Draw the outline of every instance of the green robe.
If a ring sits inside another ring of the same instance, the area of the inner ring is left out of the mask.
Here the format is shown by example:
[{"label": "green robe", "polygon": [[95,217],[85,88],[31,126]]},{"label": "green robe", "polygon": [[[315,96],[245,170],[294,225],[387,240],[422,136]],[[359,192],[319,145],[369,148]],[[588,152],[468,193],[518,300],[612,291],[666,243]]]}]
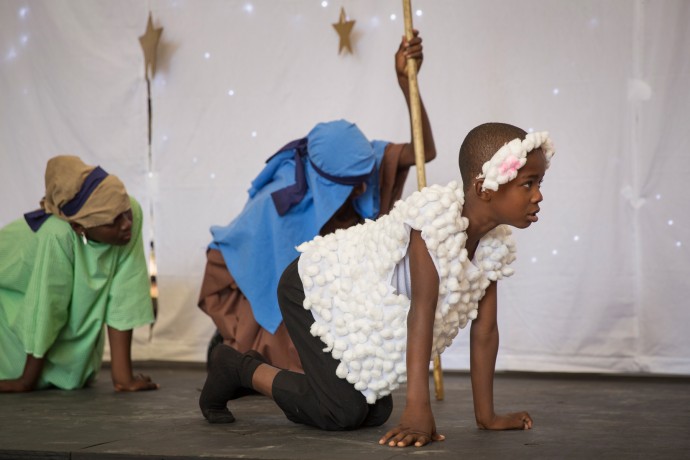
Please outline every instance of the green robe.
[{"label": "green robe", "polygon": [[14,379],[22,375],[27,353],[45,359],[43,370],[37,388],[45,388],[52,385],[64,389],[81,388],[98,373],[102,360],[104,341],[104,324],[119,330],[128,330],[154,321],[147,268],[142,238],[142,210],[137,201],[130,197],[133,213],[132,240],[122,247],[88,241],[87,246],[68,223],[52,215],[37,232],[32,232],[23,217],[0,229],[0,379]]}]

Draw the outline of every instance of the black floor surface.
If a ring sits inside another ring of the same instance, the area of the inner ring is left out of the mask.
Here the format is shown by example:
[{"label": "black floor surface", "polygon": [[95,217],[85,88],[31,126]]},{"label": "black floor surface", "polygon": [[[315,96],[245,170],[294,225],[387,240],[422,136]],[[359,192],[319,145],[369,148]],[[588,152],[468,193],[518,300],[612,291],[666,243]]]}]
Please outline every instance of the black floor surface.
[{"label": "black floor surface", "polygon": [[534,429],[527,431],[491,432],[478,430],[474,422],[469,374],[447,372],[444,377],[445,400],[432,402],[438,431],[447,439],[421,448],[392,448],[376,444],[379,437],[396,424],[404,403],[404,388],[394,394],[395,408],[391,419],[382,427],[346,432],[325,432],[291,423],[269,399],[254,395],[230,403],[237,421],[228,425],[209,425],[201,416],[196,402],[206,375],[202,366],[158,363],[142,364],[137,369],[149,374],[162,386],[159,391],[127,394],[113,392],[107,368],[103,370],[97,383],[87,389],[76,391],[47,390],[28,394],[0,394],[0,459],[195,459],[199,458],[332,460],[349,459],[363,460],[416,459],[507,459],[524,458],[547,459],[690,459],[690,378],[625,377],[507,373],[496,375],[495,401],[498,412],[528,410],[534,420]]}]

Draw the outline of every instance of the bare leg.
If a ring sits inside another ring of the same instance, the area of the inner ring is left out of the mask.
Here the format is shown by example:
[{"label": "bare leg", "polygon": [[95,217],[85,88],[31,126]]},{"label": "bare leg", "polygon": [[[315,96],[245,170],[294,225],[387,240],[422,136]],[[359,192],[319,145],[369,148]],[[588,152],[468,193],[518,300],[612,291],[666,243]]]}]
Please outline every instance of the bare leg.
[{"label": "bare leg", "polygon": [[261,364],[255,371],[252,377],[252,386],[255,390],[264,395],[273,398],[272,389],[275,376],[282,370],[266,364]]}]

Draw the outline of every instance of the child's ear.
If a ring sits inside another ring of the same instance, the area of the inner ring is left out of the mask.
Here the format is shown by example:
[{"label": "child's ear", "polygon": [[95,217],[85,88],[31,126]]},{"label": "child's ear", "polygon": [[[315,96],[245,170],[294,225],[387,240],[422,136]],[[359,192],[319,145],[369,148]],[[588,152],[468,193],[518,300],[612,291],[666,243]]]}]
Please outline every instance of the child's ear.
[{"label": "child's ear", "polygon": [[363,182],[353,188],[353,190],[351,193],[351,198],[355,198],[358,197],[366,192],[367,186],[365,182]]},{"label": "child's ear", "polygon": [[482,190],[484,179],[476,179],[473,183],[473,187],[472,189],[475,194],[480,200],[485,201],[490,201],[492,196],[492,190],[487,190],[489,189]]},{"label": "child's ear", "polygon": [[70,222],[70,225],[73,230],[80,236],[85,233],[85,228],[81,225],[77,223],[73,222]]}]

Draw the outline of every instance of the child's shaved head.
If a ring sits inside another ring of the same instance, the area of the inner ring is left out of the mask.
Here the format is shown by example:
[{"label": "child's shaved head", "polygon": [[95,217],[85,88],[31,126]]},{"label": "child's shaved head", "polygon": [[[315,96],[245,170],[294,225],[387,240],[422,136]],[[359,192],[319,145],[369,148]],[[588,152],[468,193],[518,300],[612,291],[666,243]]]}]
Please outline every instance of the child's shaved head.
[{"label": "child's shaved head", "polygon": [[463,184],[463,189],[467,191],[476,177],[482,172],[482,166],[505,144],[516,138],[523,139],[527,133],[522,129],[509,124],[503,123],[490,122],[477,126],[470,131],[465,138],[460,148],[458,161]]}]

